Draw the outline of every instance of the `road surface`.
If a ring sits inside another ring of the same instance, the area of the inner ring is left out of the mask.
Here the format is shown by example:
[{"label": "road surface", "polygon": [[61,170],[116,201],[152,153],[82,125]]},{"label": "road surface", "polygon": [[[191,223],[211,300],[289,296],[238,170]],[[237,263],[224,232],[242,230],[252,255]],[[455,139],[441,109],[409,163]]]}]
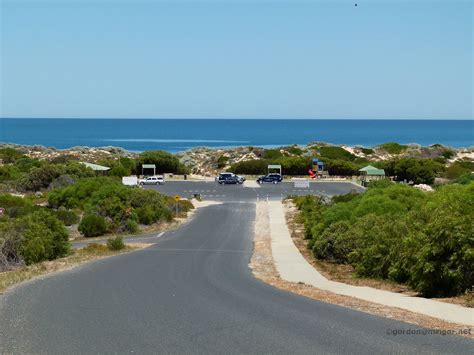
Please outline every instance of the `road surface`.
[{"label": "road surface", "polygon": [[316,181],[310,182],[309,188],[294,188],[294,182],[283,182],[279,184],[274,184],[268,183],[262,184],[257,187],[246,187],[246,182],[242,185],[220,185],[215,182],[179,181],[166,182],[164,185],[152,186],[145,186],[145,188],[154,189],[168,195],[178,195],[185,198],[191,197],[195,194],[200,194],[204,199],[222,201],[255,201],[257,198],[262,199],[279,199],[287,197],[289,195],[305,195],[309,194],[316,195],[324,195],[331,196],[349,193],[352,191],[362,192],[363,188],[349,182],[338,182]]},{"label": "road surface", "polygon": [[0,297],[0,353],[42,353],[55,354],[78,353],[250,353],[255,354],[274,353],[287,354],[330,353],[363,354],[400,353],[471,353],[474,349],[473,342],[465,338],[449,336],[417,335],[388,335],[390,331],[402,329],[421,329],[414,326],[306,298],[274,288],[254,278],[248,266],[252,251],[252,235],[256,204],[245,202],[234,202],[211,206],[199,210],[190,222],[175,231],[166,233],[158,243],[149,248],[93,262],[68,271],[22,284]]}]

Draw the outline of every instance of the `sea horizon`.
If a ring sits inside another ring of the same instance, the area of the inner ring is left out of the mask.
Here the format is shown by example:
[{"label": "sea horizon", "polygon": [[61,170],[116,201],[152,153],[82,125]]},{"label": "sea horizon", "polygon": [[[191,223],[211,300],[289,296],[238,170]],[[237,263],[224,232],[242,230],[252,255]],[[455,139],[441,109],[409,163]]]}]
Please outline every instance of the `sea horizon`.
[{"label": "sea horizon", "polygon": [[403,144],[418,144],[424,146],[440,144],[457,148],[474,146],[474,120],[454,119],[447,120],[439,119],[305,119],[254,119],[246,118],[240,119],[194,118],[190,119],[115,118],[0,118],[0,142],[27,145],[40,145],[62,149],[78,146],[97,147],[113,146],[136,152],[147,150],[164,150],[174,153],[198,147],[221,148],[228,148],[244,146],[273,147],[296,144],[303,145],[316,141],[342,145],[370,147],[387,142],[397,142]]}]

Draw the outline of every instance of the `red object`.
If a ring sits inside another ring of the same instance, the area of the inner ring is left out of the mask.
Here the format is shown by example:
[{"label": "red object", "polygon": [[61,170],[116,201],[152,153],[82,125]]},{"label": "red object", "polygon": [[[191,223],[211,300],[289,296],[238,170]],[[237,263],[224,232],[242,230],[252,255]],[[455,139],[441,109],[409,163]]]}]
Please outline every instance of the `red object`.
[{"label": "red object", "polygon": [[312,179],[316,178],[318,176],[310,169],[309,168],[308,172]]}]

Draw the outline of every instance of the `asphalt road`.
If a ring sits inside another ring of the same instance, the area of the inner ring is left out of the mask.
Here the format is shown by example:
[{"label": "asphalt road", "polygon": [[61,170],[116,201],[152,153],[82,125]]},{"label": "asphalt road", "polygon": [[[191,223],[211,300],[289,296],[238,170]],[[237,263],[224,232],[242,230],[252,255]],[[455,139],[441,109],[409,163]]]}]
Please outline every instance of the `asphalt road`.
[{"label": "asphalt road", "polygon": [[215,205],[199,210],[191,221],[178,230],[164,234],[159,242],[149,248],[90,263],[65,272],[23,284],[0,297],[0,353],[44,353],[53,354],[86,353],[275,353],[286,354],[331,353],[364,354],[399,353],[473,353],[474,343],[466,338],[436,335],[388,335],[391,330],[421,329],[415,326],[316,301],[274,288],[254,278],[247,266],[253,249],[251,237],[255,212],[254,203],[239,202]]},{"label": "asphalt road", "polygon": [[272,184],[270,183],[262,184],[257,187],[247,187],[245,182],[243,185],[220,185],[215,182],[177,181],[168,181],[164,185],[152,186],[146,186],[145,188],[155,189],[167,195],[178,195],[185,198],[191,197],[195,194],[200,194],[203,198],[208,200],[229,201],[255,201],[257,198],[262,199],[280,199],[290,195],[308,195],[306,194],[320,195],[324,194],[330,196],[348,193],[354,190],[360,192],[364,191],[361,187],[348,182],[328,182],[324,181],[310,182],[310,188],[295,188],[293,182],[283,182],[279,184]]}]

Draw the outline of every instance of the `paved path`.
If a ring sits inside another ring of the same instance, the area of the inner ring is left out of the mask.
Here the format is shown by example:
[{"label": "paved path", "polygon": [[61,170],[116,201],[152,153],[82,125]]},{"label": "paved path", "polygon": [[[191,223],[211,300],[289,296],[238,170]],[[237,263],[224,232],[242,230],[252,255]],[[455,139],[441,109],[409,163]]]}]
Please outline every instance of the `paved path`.
[{"label": "paved path", "polygon": [[376,303],[404,309],[451,322],[474,326],[474,309],[452,304],[440,302],[419,297],[412,297],[392,292],[367,287],[355,286],[328,280],[306,261],[292,241],[285,219],[282,202],[277,201],[269,201],[269,208],[270,228],[272,243],[272,252],[277,270],[283,279],[293,282],[302,282],[315,287],[342,295],[350,296]]},{"label": "paved path", "polygon": [[149,248],[89,263],[66,272],[28,282],[0,296],[0,353],[88,354],[92,353],[187,354],[211,353],[228,354],[298,354],[319,353],[338,354],[427,353],[470,353],[474,348],[473,342],[466,338],[436,335],[389,335],[390,331],[402,329],[421,330],[415,326],[320,302],[277,289],[254,278],[248,266],[252,251],[253,224],[255,216],[255,204],[242,202],[216,205],[200,209],[192,220],[176,231],[165,233],[157,244]]}]

